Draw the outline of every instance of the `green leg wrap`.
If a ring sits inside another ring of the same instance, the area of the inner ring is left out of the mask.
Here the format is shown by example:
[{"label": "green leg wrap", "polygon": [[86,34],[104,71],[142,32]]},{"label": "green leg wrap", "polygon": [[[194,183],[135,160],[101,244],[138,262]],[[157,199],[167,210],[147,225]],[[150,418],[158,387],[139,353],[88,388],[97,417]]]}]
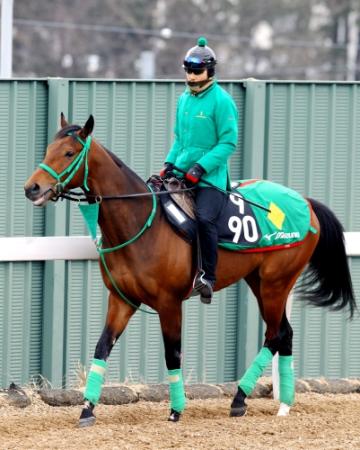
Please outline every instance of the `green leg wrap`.
[{"label": "green leg wrap", "polygon": [[239,382],[238,386],[240,387],[247,396],[252,392],[255,386],[258,379],[262,374],[267,366],[271,362],[273,355],[270,350],[266,347],[262,347],[262,348],[256,357],[251,365],[247,370]]},{"label": "green leg wrap", "polygon": [[168,370],[169,380],[169,391],[171,404],[171,408],[179,413],[184,412],[186,402],[184,386],[182,374],[182,370],[180,369]]},{"label": "green leg wrap", "polygon": [[279,367],[280,389],[280,402],[287,404],[288,406],[292,406],[294,402],[295,390],[295,383],[293,363],[293,356],[283,356],[279,355]]},{"label": "green leg wrap", "polygon": [[87,378],[86,387],[84,394],[84,399],[89,401],[95,405],[97,404],[100,398],[102,387],[104,382],[107,365],[107,361],[97,359],[93,359],[93,361]]}]

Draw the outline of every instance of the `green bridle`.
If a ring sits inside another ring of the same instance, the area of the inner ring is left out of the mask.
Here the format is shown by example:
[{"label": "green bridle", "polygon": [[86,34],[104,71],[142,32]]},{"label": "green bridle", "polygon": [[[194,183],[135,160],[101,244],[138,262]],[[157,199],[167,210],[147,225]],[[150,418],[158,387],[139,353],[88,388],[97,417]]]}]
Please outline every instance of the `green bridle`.
[{"label": "green bridle", "polygon": [[[127,298],[117,285],[107,265],[104,254],[116,251],[134,242],[145,232],[147,228],[150,228],[155,217],[157,207],[156,199],[154,193],[149,185],[147,186],[152,195],[152,209],[150,214],[144,225],[137,234],[126,242],[110,248],[103,248],[101,237],[97,242],[96,235],[96,229],[98,221],[99,205],[98,201],[92,204],[81,205],[79,201],[79,208],[82,213],[92,238],[95,242],[96,248],[106,273],[118,295],[127,303],[137,310],[137,309],[148,314],[158,314],[155,312],[144,310]],[[84,146],[76,158],[59,174],[49,166],[43,163],[39,163],[39,167],[51,175],[57,182],[55,187],[57,196],[59,196],[75,175],[84,161],[84,176],[83,187],[88,191],[90,190],[87,183],[89,169],[88,168],[88,155],[91,143],[91,136],[88,136],[85,142],[76,134],[71,133],[70,135]],[[63,181],[60,180],[67,175],[69,176]],[[100,196],[98,198],[102,200]]]},{"label": "green bridle", "polygon": [[[90,148],[91,142],[91,136],[87,137],[86,141],[83,141],[78,135],[74,134],[68,134],[71,136],[83,145],[83,147],[81,151],[75,159],[60,173],[58,173],[53,169],[49,166],[43,163],[39,163],[39,167],[44,170],[52,176],[57,182],[55,187],[56,193],[60,194],[73,178],[84,161],[84,178],[83,185],[86,190],[89,191],[89,188],[87,183],[88,173],[88,153]],[[68,175],[64,181],[61,181],[64,176]]]}]

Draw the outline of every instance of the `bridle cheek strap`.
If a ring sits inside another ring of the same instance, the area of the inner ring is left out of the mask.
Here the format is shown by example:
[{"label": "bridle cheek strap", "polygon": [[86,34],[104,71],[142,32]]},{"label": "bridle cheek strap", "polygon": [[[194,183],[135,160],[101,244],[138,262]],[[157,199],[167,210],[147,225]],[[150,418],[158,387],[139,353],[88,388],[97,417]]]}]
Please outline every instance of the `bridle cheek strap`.
[{"label": "bridle cheek strap", "polygon": [[[43,163],[38,164],[40,168],[50,174],[57,182],[55,188],[57,194],[61,194],[65,188],[77,173],[84,161],[85,166],[84,169],[84,177],[83,186],[85,190],[89,191],[88,182],[87,184],[88,174],[88,154],[91,144],[91,136],[88,136],[85,142],[78,136],[73,134],[72,136],[81,143],[83,147],[81,151],[75,159],[60,173],[58,173],[53,169],[49,166]],[[68,175],[63,182],[61,181],[64,176]]]}]

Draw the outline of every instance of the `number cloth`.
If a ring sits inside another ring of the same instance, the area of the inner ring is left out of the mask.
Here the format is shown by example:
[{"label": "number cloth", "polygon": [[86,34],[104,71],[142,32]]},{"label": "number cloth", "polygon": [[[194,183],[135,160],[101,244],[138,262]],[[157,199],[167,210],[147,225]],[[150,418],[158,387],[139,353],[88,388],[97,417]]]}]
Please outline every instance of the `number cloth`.
[{"label": "number cloth", "polygon": [[276,183],[264,180],[244,180],[236,191],[246,199],[267,208],[270,212],[252,205],[235,196],[230,195],[228,203],[221,216],[219,224],[219,246],[229,249],[241,250],[279,246],[288,246],[302,241],[309,231],[316,232],[310,225],[310,210],[307,201],[299,194],[291,189]]},{"label": "number cloth", "polygon": [[[214,81],[212,85],[195,96],[188,87],[179,98],[177,106],[174,142],[166,158],[166,163],[173,163],[179,168],[186,172],[197,162],[206,172],[201,178],[222,189],[226,189],[228,182],[227,160],[236,148],[238,137],[238,113],[232,97]],[[200,186],[206,187],[206,185],[200,182]]]}]

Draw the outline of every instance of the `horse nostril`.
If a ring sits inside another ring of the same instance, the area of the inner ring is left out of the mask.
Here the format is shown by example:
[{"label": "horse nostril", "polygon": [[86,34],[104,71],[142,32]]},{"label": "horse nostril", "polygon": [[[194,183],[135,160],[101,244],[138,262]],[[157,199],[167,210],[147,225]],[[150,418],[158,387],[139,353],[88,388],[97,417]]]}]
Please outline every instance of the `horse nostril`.
[{"label": "horse nostril", "polygon": [[25,189],[25,192],[27,196],[32,196],[38,194],[40,190],[40,186],[36,183],[33,183],[33,184]]}]

